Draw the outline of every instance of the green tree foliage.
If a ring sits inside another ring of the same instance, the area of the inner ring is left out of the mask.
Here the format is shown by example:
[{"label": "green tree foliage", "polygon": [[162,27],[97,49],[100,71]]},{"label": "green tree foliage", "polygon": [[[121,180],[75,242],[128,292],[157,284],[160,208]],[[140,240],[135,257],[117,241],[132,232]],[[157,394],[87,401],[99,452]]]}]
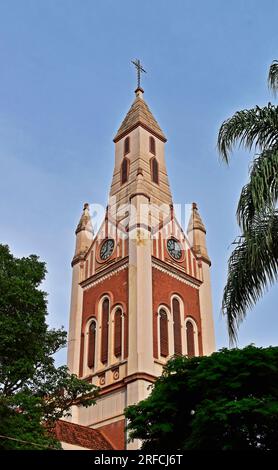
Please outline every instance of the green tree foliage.
[{"label": "green tree foliage", "polygon": [[186,358],[182,356],[171,359],[166,366],[162,375],[155,383],[149,397],[138,404],[128,407],[125,412],[129,421],[128,430],[131,439],[140,438],[143,442],[143,449],[147,451],[198,450],[278,450],[278,347],[258,348],[251,345],[243,349],[224,349],[207,357]]},{"label": "green tree foliage", "polygon": [[[229,334],[231,342],[235,341],[239,324],[245,317],[248,309],[252,307],[263,294],[269,285],[278,280],[278,216],[277,207],[278,185],[278,107],[268,102],[268,106],[238,111],[221,125],[218,137],[218,149],[224,162],[229,163],[230,154],[236,143],[249,150],[253,148],[260,153],[255,155],[250,170],[249,182],[243,187],[240,197],[237,210],[237,219],[243,234],[234,242],[235,248],[228,263],[228,277],[224,292],[222,304],[222,310],[227,319]],[[269,70],[268,82],[275,95],[278,88],[278,62],[274,61]]]},{"label": "green tree foliage", "polygon": [[[15,258],[10,252],[8,246],[0,245],[0,435],[10,437],[11,439],[0,438],[0,449],[30,449],[50,447],[60,447],[51,433],[57,419],[68,414],[72,404],[79,403],[88,406],[92,404],[97,393],[97,388],[69,373],[65,366],[55,367],[53,355],[66,344],[66,333],[62,330],[49,329],[46,323],[47,307],[46,293],[38,288],[45,277],[46,271],[45,264],[34,255],[20,259]],[[34,444],[25,444],[18,441],[32,442]]]}]

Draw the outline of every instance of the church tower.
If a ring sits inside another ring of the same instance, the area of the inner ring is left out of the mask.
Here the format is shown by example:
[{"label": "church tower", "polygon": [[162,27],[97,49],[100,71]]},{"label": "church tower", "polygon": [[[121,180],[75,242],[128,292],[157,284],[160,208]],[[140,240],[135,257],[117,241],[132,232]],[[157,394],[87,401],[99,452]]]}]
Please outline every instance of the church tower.
[{"label": "church tower", "polygon": [[210,262],[206,245],[206,230],[195,203],[193,203],[191,216],[186,234],[176,219],[164,156],[166,138],[144,99],[144,91],[139,85],[135,92],[135,98],[114,139],[115,147],[115,163],[108,204],[103,222],[97,233],[93,233],[89,204],[85,204],[76,232],[76,249],[72,264],[73,269],[68,354],[68,366],[71,372],[99,386],[100,392],[96,405],[88,408],[73,407],[72,422],[100,430],[115,449],[136,448],[138,443],[126,443],[124,408],[146,398],[150,392],[149,387],[161,373],[164,365],[171,356],[182,354],[191,356],[211,354],[215,349],[210,278]]}]

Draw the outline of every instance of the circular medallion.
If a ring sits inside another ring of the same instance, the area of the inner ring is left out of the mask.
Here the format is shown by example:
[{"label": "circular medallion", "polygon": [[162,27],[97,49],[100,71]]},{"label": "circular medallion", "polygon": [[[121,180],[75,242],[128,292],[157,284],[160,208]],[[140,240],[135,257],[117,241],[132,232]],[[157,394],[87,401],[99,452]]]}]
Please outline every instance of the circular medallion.
[{"label": "circular medallion", "polygon": [[103,375],[99,377],[99,384],[101,385],[105,385],[105,375]]},{"label": "circular medallion", "polygon": [[114,371],[113,374],[113,378],[114,380],[118,380],[119,378],[119,370],[118,369]]},{"label": "circular medallion", "polygon": [[174,238],[169,238],[167,242],[167,249],[171,257],[175,259],[176,260],[181,260],[182,256],[182,247],[179,241],[178,241]]}]

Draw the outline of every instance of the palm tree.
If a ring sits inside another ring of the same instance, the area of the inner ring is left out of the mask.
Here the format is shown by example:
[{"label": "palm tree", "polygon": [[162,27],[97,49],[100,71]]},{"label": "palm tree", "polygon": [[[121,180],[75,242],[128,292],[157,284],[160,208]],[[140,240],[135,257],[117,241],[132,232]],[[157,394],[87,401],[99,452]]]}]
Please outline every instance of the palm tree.
[{"label": "palm tree", "polygon": [[[249,150],[254,149],[257,153],[252,162],[249,174],[249,182],[243,187],[237,207],[237,219],[242,232],[235,242],[235,248],[230,257],[228,265],[228,276],[222,300],[222,311],[227,320],[230,342],[235,343],[239,325],[245,317],[248,309],[253,307],[269,286],[278,280],[278,212],[277,207],[278,185],[278,106],[269,103],[264,107],[255,106],[255,108],[238,111],[221,125],[218,136],[218,149],[221,157],[225,163],[229,163],[230,154],[236,143]],[[278,91],[278,61],[274,61],[269,70],[268,83],[274,94]]]}]

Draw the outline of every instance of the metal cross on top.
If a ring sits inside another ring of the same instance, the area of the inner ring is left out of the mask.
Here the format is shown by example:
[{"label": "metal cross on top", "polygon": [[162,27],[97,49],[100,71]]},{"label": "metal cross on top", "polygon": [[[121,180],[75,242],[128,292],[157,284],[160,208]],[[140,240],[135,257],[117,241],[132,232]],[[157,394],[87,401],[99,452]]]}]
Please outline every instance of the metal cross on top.
[{"label": "metal cross on top", "polygon": [[147,73],[146,70],[142,69],[144,68],[142,67],[139,59],[134,60],[136,61],[131,61],[135,66],[137,70],[137,88],[140,88],[141,74],[142,72]]}]

